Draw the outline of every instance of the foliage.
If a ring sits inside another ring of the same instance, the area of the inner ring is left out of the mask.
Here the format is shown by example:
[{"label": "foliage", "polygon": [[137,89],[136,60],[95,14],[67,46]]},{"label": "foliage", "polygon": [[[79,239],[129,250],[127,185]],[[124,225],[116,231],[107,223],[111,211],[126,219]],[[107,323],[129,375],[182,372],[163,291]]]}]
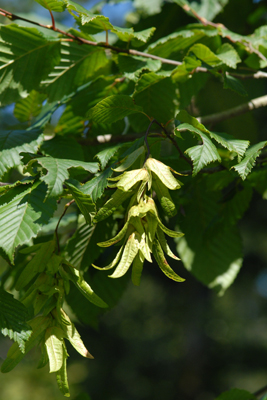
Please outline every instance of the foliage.
[{"label": "foliage", "polygon": [[[52,18],[52,26],[25,27],[13,22],[21,18],[1,9],[1,13],[11,20],[10,24],[0,26],[0,102],[2,107],[13,104],[17,124],[0,130],[0,255],[6,266],[0,289],[0,325],[2,333],[15,341],[2,365],[2,372],[10,372],[35,345],[41,348],[39,367],[49,365],[50,372],[55,373],[60,391],[70,397],[66,366],[68,356],[66,340],[84,357],[93,358],[85,346],[74,324],[64,309],[66,302],[81,321],[95,326],[98,316],[115,305],[121,296],[130,275],[134,285],[140,285],[143,267],[154,262],[167,277],[179,284],[185,280],[174,269],[184,267],[201,282],[221,294],[233,283],[242,265],[242,244],[237,224],[249,206],[254,188],[266,197],[266,140],[249,140],[235,132],[213,132],[216,116],[200,116],[205,106],[201,104],[204,95],[215,82],[230,100],[233,92],[244,103],[243,95],[249,101],[253,96],[247,81],[265,76],[267,50],[266,25],[248,34],[234,33],[222,24],[210,22],[226,7],[227,1],[211,1],[192,2],[176,0],[171,1],[174,12],[185,12],[198,21],[157,36],[157,29],[145,24],[146,17],[159,13],[164,2],[133,2],[139,21],[136,27],[123,28],[113,25],[107,17],[88,10],[72,0],[35,0],[50,12],[65,12],[74,17],[78,29],[58,30]],[[255,398],[247,392],[236,389],[219,395],[218,399]],[[61,115],[55,127],[50,126],[51,117],[61,110]],[[67,220],[69,208],[74,212],[75,231],[69,228],[74,219]],[[106,42],[98,41],[98,33],[105,33]],[[114,45],[108,44],[109,32],[113,35]],[[175,245],[182,264],[172,250]],[[267,105],[262,98],[257,107]],[[59,230],[65,220],[65,232]],[[174,260],[170,266],[165,256]],[[219,107],[209,113],[223,111]],[[225,119],[234,116],[226,113]]]}]

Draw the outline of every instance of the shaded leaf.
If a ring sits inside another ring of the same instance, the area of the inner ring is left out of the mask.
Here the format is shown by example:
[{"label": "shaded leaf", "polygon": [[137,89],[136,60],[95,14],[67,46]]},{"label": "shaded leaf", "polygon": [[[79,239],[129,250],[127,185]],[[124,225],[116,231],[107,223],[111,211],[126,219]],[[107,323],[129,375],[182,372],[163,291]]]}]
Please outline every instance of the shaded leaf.
[{"label": "shaded leaf", "polygon": [[88,112],[88,117],[95,122],[100,123],[112,123],[129,115],[137,113],[142,113],[142,107],[136,105],[131,97],[126,95],[113,95],[115,96],[110,96],[106,98],[101,101],[94,107]]},{"label": "shaded leaf", "polygon": [[104,190],[108,185],[108,179],[112,174],[113,172],[111,168],[107,168],[97,176],[92,179],[85,184],[83,186],[81,190],[86,194],[89,194],[94,202],[100,197],[101,197],[104,191]]},{"label": "shaded leaf", "polygon": [[1,216],[0,223],[0,246],[8,256],[12,263],[13,261],[13,255],[17,246],[28,243],[31,238],[35,237],[42,227],[43,225],[47,224],[49,220],[53,215],[56,208],[56,201],[49,199],[45,201],[46,185],[43,183],[38,182],[33,185],[24,185],[18,186],[1,196],[0,201],[0,212]]},{"label": "shaded leaf", "polygon": [[36,91],[37,90],[32,90],[29,95],[25,98],[19,100],[16,104],[14,110],[14,115],[18,120],[22,122],[31,121],[33,118],[38,116],[41,111],[42,107],[42,104],[46,98],[46,95],[43,94]]},{"label": "shaded leaf", "polygon": [[32,90],[38,88],[41,80],[46,78],[55,65],[59,64],[60,56],[60,43],[50,38],[47,38],[35,28],[31,28],[21,27],[14,24],[3,26],[0,27],[0,41],[1,45],[0,52],[0,79],[1,83],[0,92],[0,100],[2,104],[7,104],[17,100],[21,94],[24,96]]},{"label": "shaded leaf", "polygon": [[36,162],[42,166],[46,171],[47,169],[47,174],[41,176],[40,180],[45,182],[48,186],[47,193],[47,197],[56,197],[63,192],[63,182],[69,178],[69,168],[77,168],[81,167],[91,173],[96,173],[98,170],[98,164],[94,162],[86,162],[73,160],[59,159],[48,156],[47,157],[37,158],[31,161],[28,165],[29,168]]},{"label": "shaded leaf", "polygon": [[65,184],[70,191],[77,205],[84,216],[87,223],[91,224],[93,216],[94,216],[96,212],[96,208],[90,196],[91,195],[85,194],[69,182],[65,182]]},{"label": "shaded leaf", "polygon": [[36,128],[34,129],[30,128],[26,130],[20,130],[0,131],[0,178],[10,169],[18,166],[22,164],[21,159],[20,153],[25,152],[36,153],[41,143],[43,142],[44,138],[41,130]]},{"label": "shaded leaf", "polygon": [[3,335],[6,336],[18,343],[19,347],[22,352],[25,352],[25,344],[31,335],[32,331],[30,326],[26,322],[29,318],[28,310],[26,308],[21,302],[17,300],[9,293],[1,289],[0,290],[0,328]]},{"label": "shaded leaf", "polygon": [[248,94],[245,88],[239,79],[238,79],[228,74],[224,76],[224,86],[223,84],[224,89],[230,89],[242,96],[247,96]]},{"label": "shaded leaf", "polygon": [[228,391],[221,394],[217,397],[216,396],[216,400],[254,400],[258,399],[251,393],[245,390],[237,389],[232,389]]},{"label": "shaded leaf", "polygon": [[238,164],[232,167],[236,170],[243,180],[245,180],[247,176],[251,171],[254,165],[255,165],[256,159],[260,154],[263,148],[267,145],[267,141],[262,141],[252,146],[246,151],[244,159]]},{"label": "shaded leaf", "polygon": [[97,157],[100,163],[102,171],[103,170],[104,170],[108,162],[113,156],[123,145],[124,144],[118,144],[103,150],[101,152],[97,153],[95,157]]},{"label": "shaded leaf", "polygon": [[35,345],[39,344],[40,340],[44,336],[44,332],[51,322],[51,318],[46,316],[39,316],[28,322],[32,329],[32,333],[30,337],[25,344],[25,351],[23,354],[21,351],[18,344],[14,343],[10,348],[7,354],[7,357],[3,363],[1,367],[1,372],[6,373],[11,371],[23,358]]}]

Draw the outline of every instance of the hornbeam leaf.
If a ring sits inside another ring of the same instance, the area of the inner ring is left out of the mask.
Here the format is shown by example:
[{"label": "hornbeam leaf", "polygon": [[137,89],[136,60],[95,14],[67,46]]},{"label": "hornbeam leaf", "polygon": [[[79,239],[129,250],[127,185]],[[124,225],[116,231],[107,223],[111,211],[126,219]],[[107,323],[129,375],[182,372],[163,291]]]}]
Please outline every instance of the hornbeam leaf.
[{"label": "hornbeam leaf", "polygon": [[193,169],[193,176],[195,176],[203,167],[212,162],[219,161],[220,163],[221,159],[220,156],[215,146],[209,138],[201,131],[190,124],[186,123],[179,125],[178,129],[186,129],[196,134],[200,137],[202,141],[202,145],[198,145],[190,148],[185,151],[190,157],[192,159],[194,168]]},{"label": "hornbeam leaf", "polygon": [[72,345],[76,350],[78,352],[84,357],[92,359],[94,358],[86,348],[75,326],[71,321],[67,314],[61,309],[61,313],[63,314],[64,319],[66,319],[69,323],[68,325],[64,324],[63,328],[66,336]]},{"label": "hornbeam leaf", "polygon": [[254,165],[255,165],[256,159],[260,154],[263,148],[267,146],[267,141],[263,141],[261,142],[256,144],[252,146],[246,151],[244,159],[238,164],[232,167],[236,170],[243,180],[245,180],[247,176],[251,171]]},{"label": "hornbeam leaf", "polygon": [[62,367],[57,372],[56,376],[57,382],[59,389],[65,397],[70,397],[69,387],[68,383],[67,374],[67,367],[66,369],[67,364],[67,360],[68,354],[64,344],[63,346],[63,358]]},{"label": "hornbeam leaf", "polygon": [[54,326],[47,328],[45,335],[45,344],[49,360],[49,372],[51,373],[60,370],[63,364],[64,355],[63,354],[64,332],[59,328],[55,326]]},{"label": "hornbeam leaf", "polygon": [[87,116],[95,122],[98,123],[112,123],[124,118],[129,115],[137,113],[143,113],[142,107],[136,105],[131,97],[126,95],[114,95],[106,98],[101,101],[88,112]]},{"label": "hornbeam leaf", "polygon": [[218,66],[222,64],[222,60],[206,46],[200,43],[197,43],[192,46],[189,51],[190,52],[194,53],[196,56],[198,58],[206,64],[210,66],[214,67]]},{"label": "hornbeam leaf", "polygon": [[39,129],[28,129],[26,130],[14,130],[6,131],[0,130],[0,178],[10,169],[18,166],[22,164],[21,159],[20,153],[23,152],[36,153],[44,138],[42,131]]},{"label": "hornbeam leaf", "polygon": [[25,98],[19,100],[16,104],[14,110],[14,115],[18,120],[22,122],[30,121],[34,118],[32,117],[37,117],[41,111],[42,108],[42,104],[46,98],[46,95],[43,94],[36,91],[37,90],[32,90],[29,95]]},{"label": "hornbeam leaf", "polygon": [[46,78],[50,72],[60,61],[60,42],[50,38],[47,38],[36,29],[32,28],[21,27],[14,24],[3,26],[0,27],[0,79],[1,83],[0,92],[0,100],[2,104],[7,104],[17,100],[21,94],[24,96],[32,90],[38,88],[41,80]]},{"label": "hornbeam leaf", "polygon": [[7,357],[3,363],[1,367],[1,372],[6,373],[11,371],[23,358],[35,345],[39,344],[40,340],[44,336],[44,332],[51,323],[51,318],[47,316],[39,316],[28,322],[32,329],[32,333],[30,337],[27,341],[25,345],[25,350],[24,354],[20,349],[18,344],[14,343],[10,348],[7,354]]},{"label": "hornbeam leaf", "polygon": [[168,188],[172,190],[180,189],[181,185],[172,174],[169,167],[161,162],[157,160],[152,158],[148,158],[145,165],[152,171],[154,172],[162,183]]},{"label": "hornbeam leaf", "polygon": [[224,43],[218,50],[217,48],[217,57],[225,64],[231,68],[236,68],[237,63],[241,62],[241,60],[237,52],[234,48],[233,46],[228,43]]},{"label": "hornbeam leaf", "polygon": [[107,164],[110,159],[122,146],[122,144],[118,144],[118,145],[113,146],[103,150],[101,152],[97,153],[95,157],[97,157],[101,165],[101,169],[104,170]]},{"label": "hornbeam leaf", "polygon": [[225,73],[224,78],[224,86],[223,84],[224,89],[230,89],[242,96],[247,96],[248,94],[244,86],[240,80],[230,75],[226,75]]},{"label": "hornbeam leaf", "polygon": [[184,236],[184,233],[174,231],[169,229],[165,226],[163,224],[159,218],[158,219],[158,225],[160,229],[170,237],[180,237]]},{"label": "hornbeam leaf", "polygon": [[117,35],[119,39],[123,41],[129,43],[130,41],[132,46],[137,47],[144,45],[151,37],[156,29],[156,28],[152,27],[138,32],[134,32],[133,28],[123,28],[115,26],[110,30],[113,32]]},{"label": "hornbeam leaf", "polygon": [[66,4],[65,0],[34,0],[37,2],[42,6],[47,9],[53,11],[57,12],[61,12],[65,10],[66,6]]},{"label": "hornbeam leaf", "polygon": [[[25,267],[22,271],[16,283],[16,290],[20,290],[26,286],[37,274],[43,272],[45,269],[47,264],[52,256],[55,249],[56,244],[54,240],[53,241],[49,241],[41,244],[35,254],[31,260]],[[31,250],[34,251],[34,249]]]},{"label": "hornbeam leaf", "polygon": [[129,236],[129,237],[124,248],[122,256],[120,261],[118,265],[112,275],[109,276],[112,278],[117,278],[121,277],[125,275],[137,254],[139,250],[139,239],[140,235],[138,233],[134,232]]},{"label": "hornbeam leaf", "polygon": [[23,185],[15,187],[5,194],[0,199],[0,212],[1,216],[0,223],[0,246],[8,256],[12,263],[13,261],[13,255],[16,248],[18,246],[29,242],[31,238],[36,237],[42,226],[47,224],[49,220],[53,215],[56,208],[56,201],[52,199],[45,200],[46,184],[38,182],[33,185]]},{"label": "hornbeam leaf", "polygon": [[156,239],[154,243],[153,250],[153,254],[160,268],[165,275],[169,278],[177,282],[181,282],[185,281],[185,280],[175,273],[169,265],[165,258],[163,251],[158,240]]},{"label": "hornbeam leaf", "polygon": [[246,140],[242,140],[236,139],[232,136],[224,133],[219,133],[209,132],[210,137],[214,139],[224,147],[228,149],[229,151],[234,152],[241,158],[243,157],[248,147],[250,142]]},{"label": "hornbeam leaf", "polygon": [[42,82],[43,89],[48,95],[50,102],[61,100],[64,96],[69,94],[76,90],[80,86],[88,82],[89,78],[92,78],[97,71],[108,63],[108,60],[104,49],[96,46],[82,46],[73,42],[61,42],[61,62],[60,59],[53,70]]},{"label": "hornbeam leaf", "polygon": [[[177,115],[176,118],[182,122],[187,123],[191,125],[201,131],[208,134],[211,138],[215,140],[230,151],[236,153],[239,157],[243,157],[246,150],[249,145],[249,141],[236,139],[232,136],[224,133],[217,133],[211,132],[202,124],[195,118],[189,114],[185,110],[181,110]],[[179,130],[180,126],[177,129]]]},{"label": "hornbeam leaf", "polygon": [[86,195],[81,191],[69,182],[65,182],[65,184],[70,191],[77,205],[84,216],[87,223],[91,224],[93,216],[95,215],[96,211],[96,207],[91,198],[90,195]]},{"label": "hornbeam leaf", "polygon": [[46,183],[48,187],[47,193],[47,197],[56,197],[63,192],[63,184],[65,180],[69,178],[69,168],[76,168],[80,167],[92,173],[96,173],[98,170],[98,163],[92,162],[84,162],[80,161],[63,159],[59,159],[47,156],[48,157],[37,158],[31,161],[28,165],[30,168],[33,163],[37,162],[47,171],[47,175],[42,175],[40,179]]},{"label": "hornbeam leaf", "polygon": [[32,331],[30,326],[26,322],[29,318],[28,310],[21,302],[17,300],[9,293],[1,289],[0,290],[0,328],[3,335],[6,336],[18,343],[19,347],[22,352],[25,352],[25,344],[31,335]]},{"label": "hornbeam leaf", "polygon": [[97,176],[92,179],[82,186],[82,189],[83,193],[88,194],[92,197],[92,199],[94,202],[99,198],[101,197],[104,191],[104,190],[108,185],[108,179],[112,174],[113,172],[111,168],[107,168]]},{"label": "hornbeam leaf", "polygon": [[200,39],[205,36],[205,32],[199,29],[200,30],[182,30],[161,38],[149,46],[146,51],[152,54],[165,58],[169,58],[173,53],[177,53],[187,48]]}]

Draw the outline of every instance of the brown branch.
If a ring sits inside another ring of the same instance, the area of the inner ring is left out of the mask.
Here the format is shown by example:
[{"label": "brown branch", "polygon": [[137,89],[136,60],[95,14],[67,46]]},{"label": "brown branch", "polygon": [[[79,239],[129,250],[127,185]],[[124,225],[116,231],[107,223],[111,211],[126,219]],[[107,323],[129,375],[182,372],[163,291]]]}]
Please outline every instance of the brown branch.
[{"label": "brown branch", "polygon": [[[161,61],[163,64],[167,64],[177,66],[182,65],[182,62],[170,59],[163,58],[152,54],[142,52],[132,49],[124,49],[113,46],[107,43],[99,42],[94,42],[72,34],[64,31],[55,27],[52,18],[52,25],[45,25],[35,21],[24,18],[5,10],[0,7],[0,14],[6,17],[12,21],[19,20],[38,26],[43,28],[52,30],[61,34],[69,38],[74,41],[78,41],[79,43],[88,45],[93,46],[102,47],[106,49],[109,49],[115,52],[127,54]],[[239,75],[235,73],[229,72],[225,73],[231,75],[241,78],[239,79],[258,78],[267,78],[267,73],[259,71],[255,74],[247,75],[241,74]],[[201,72],[209,74],[210,70],[204,67],[197,67],[191,73],[195,73]],[[209,24],[213,26],[213,23],[209,23],[201,17],[200,18],[203,24]],[[215,24],[215,26],[223,26],[219,24]]]},{"label": "brown branch", "polygon": [[254,99],[253,99],[246,103],[225,111],[197,118],[199,122],[205,124],[203,125],[211,124],[215,124],[224,120],[232,118],[258,108],[267,106],[267,95],[256,98]]},{"label": "brown branch", "polygon": [[55,21],[53,14],[51,10],[49,10],[50,15],[51,17],[52,25],[52,29],[55,30],[56,30]]}]

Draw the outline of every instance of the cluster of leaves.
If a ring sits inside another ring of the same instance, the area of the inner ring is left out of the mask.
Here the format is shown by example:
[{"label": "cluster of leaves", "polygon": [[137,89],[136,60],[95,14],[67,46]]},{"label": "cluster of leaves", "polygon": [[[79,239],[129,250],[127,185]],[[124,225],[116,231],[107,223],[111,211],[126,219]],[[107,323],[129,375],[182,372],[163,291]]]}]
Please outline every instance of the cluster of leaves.
[{"label": "cluster of leaves", "polygon": [[[221,132],[214,132],[185,110],[195,96],[213,80],[242,96],[248,94],[237,74],[246,66],[254,71],[266,67],[267,43],[266,25],[248,37],[232,32],[221,24],[201,23],[186,26],[153,42],[154,27],[138,30],[113,26],[107,17],[93,13],[71,0],[37,0],[46,10],[60,12],[67,11],[74,17],[78,28],[62,32],[52,25],[48,34],[35,27],[31,28],[12,23],[0,26],[0,106],[15,103],[14,114],[19,123],[0,131],[0,239],[0,255],[6,267],[1,280],[0,303],[0,326],[2,333],[15,341],[2,365],[2,372],[9,372],[33,346],[40,345],[42,351],[39,368],[49,363],[50,372],[55,372],[60,390],[69,397],[66,369],[67,352],[65,338],[83,356],[92,358],[63,308],[65,300],[81,321],[95,326],[102,309],[108,309],[116,304],[127,282],[127,272],[132,264],[132,282],[139,286],[144,261],[153,262],[152,255],[165,275],[175,281],[184,281],[167,262],[164,253],[174,259],[179,259],[170,249],[175,245],[185,267],[204,284],[222,293],[232,284],[242,264],[242,245],[237,223],[249,205],[254,188],[266,197],[266,159],[261,154],[267,144],[265,140],[250,146],[249,142]],[[184,1],[173,1],[178,12],[196,13],[202,10]],[[95,34],[111,32],[116,47],[96,40]],[[51,117],[62,105],[64,109],[53,131],[50,124]],[[210,8],[211,19],[223,8],[223,2],[213,2],[221,7]],[[103,270],[115,268],[111,278],[125,277],[118,280],[110,279]],[[176,171],[181,172],[183,186],[175,177]],[[177,239],[169,245],[164,234]],[[91,302],[83,310],[83,297]],[[135,1],[136,9],[143,8],[139,1]],[[103,268],[103,259],[111,261]],[[17,294],[15,299],[7,290]],[[163,2],[154,2],[160,8]],[[116,243],[122,246],[116,251]],[[17,18],[7,15],[12,21]]]}]

